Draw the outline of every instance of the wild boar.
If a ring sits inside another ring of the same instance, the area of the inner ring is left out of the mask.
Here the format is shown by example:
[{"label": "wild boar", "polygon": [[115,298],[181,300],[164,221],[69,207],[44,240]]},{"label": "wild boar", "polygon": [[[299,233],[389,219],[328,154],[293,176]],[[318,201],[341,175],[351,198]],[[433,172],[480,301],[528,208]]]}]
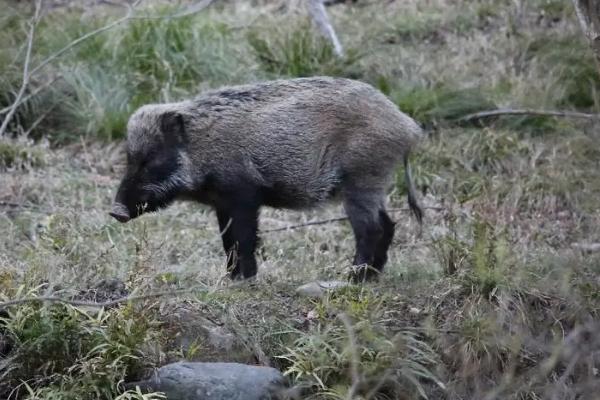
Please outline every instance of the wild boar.
[{"label": "wild boar", "polygon": [[127,127],[127,168],[110,214],[121,223],[167,206],[176,199],[191,200],[210,205],[215,208],[231,278],[251,278],[258,272],[254,253],[257,243],[258,217],[261,206],[304,210],[334,199],[341,199],[352,226],[356,242],[353,279],[362,280],[377,276],[383,269],[394,233],[394,224],[385,210],[385,194],[398,164],[403,161],[410,208],[421,223],[422,211],[416,199],[408,162],[409,151],[422,136],[422,130],[415,121],[403,113],[381,93],[370,85],[354,80],[324,77],[272,81],[208,91],[197,98],[176,103],[145,105],[132,114]]}]

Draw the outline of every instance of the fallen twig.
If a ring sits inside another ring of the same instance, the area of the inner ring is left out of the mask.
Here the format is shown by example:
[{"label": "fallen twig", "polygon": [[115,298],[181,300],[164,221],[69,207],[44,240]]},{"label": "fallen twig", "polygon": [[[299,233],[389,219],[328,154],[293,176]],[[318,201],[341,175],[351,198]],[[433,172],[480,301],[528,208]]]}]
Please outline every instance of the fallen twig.
[{"label": "fallen twig", "polygon": [[[39,93],[48,88],[57,80],[61,77],[56,76],[52,79],[46,83],[36,88],[36,89],[26,96],[25,96],[20,100],[20,104],[22,104],[26,102],[33,97],[37,96]],[[13,106],[11,105],[0,109],[0,115],[9,112],[12,108]]]},{"label": "fallen twig", "polygon": [[261,230],[258,232],[262,234],[267,233],[271,233],[290,230],[296,229],[309,226],[327,224],[335,222],[343,221],[348,219],[348,217],[336,217],[336,218],[307,222],[308,223],[297,224],[284,227],[265,230]]},{"label": "fallen twig", "polygon": [[579,112],[567,111],[537,110],[531,109],[499,109],[486,111],[469,114],[458,119],[459,122],[466,122],[474,120],[497,116],[510,115],[521,115],[544,116],[572,118],[589,119],[600,119],[600,114],[592,114]]},{"label": "fallen twig", "polygon": [[196,292],[211,293],[222,290],[234,288],[247,283],[244,281],[230,283],[229,285],[218,288],[210,288],[205,285],[192,287],[188,288],[157,292],[138,295],[131,295],[104,302],[93,302],[89,301],[68,299],[55,296],[50,296],[28,297],[0,302],[0,310],[4,309],[11,306],[29,303],[39,302],[54,303],[58,303],[81,307],[104,308],[114,306],[119,304],[140,301],[154,298],[165,297],[172,297],[184,294],[192,293]]},{"label": "fallen twig", "polygon": [[[67,299],[54,296],[29,297],[2,302],[0,304],[0,310],[12,306],[21,304],[39,302],[68,304],[73,306],[84,307],[102,308],[109,307],[119,304],[128,302],[145,300],[153,298],[174,296],[201,290],[196,286],[195,288],[159,292],[133,296],[128,296],[104,302],[94,302],[88,301]],[[207,289],[203,287],[203,291],[207,291]]]},{"label": "fallen twig", "polygon": [[[321,225],[348,220],[349,219],[346,215],[345,217],[337,217],[329,219],[320,220],[297,224],[284,227],[264,230],[261,230],[258,232],[262,234],[267,233],[271,233],[284,231],[296,229],[306,227],[308,226]],[[391,212],[409,212],[412,211],[408,208],[393,208],[386,211]],[[430,209],[438,211],[443,209],[440,207],[422,207],[425,209]]]}]

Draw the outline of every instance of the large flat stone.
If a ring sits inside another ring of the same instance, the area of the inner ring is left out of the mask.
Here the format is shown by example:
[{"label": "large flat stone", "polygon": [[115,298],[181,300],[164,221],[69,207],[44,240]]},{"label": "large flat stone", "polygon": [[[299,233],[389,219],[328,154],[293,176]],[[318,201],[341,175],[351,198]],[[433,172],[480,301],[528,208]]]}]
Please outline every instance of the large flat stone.
[{"label": "large flat stone", "polygon": [[159,391],[164,393],[169,400],[265,400],[277,398],[277,393],[285,387],[285,379],[279,371],[274,368],[233,363],[178,362],[161,367],[155,372],[154,376],[145,381],[133,383],[126,386],[134,388],[137,384],[144,391]]}]

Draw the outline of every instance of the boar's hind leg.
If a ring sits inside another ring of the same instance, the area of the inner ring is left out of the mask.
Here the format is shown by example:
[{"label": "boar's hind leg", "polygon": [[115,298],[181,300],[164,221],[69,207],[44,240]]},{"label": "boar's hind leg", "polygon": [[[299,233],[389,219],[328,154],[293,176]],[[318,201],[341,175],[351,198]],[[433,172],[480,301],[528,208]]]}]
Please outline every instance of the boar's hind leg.
[{"label": "boar's hind leg", "polygon": [[383,210],[383,194],[378,191],[355,191],[346,191],[344,198],[344,207],[352,225],[356,241],[356,251],[353,264],[360,267],[354,271],[351,278],[355,281],[361,281],[372,278],[380,272],[387,258],[386,253],[393,234],[393,223],[381,215],[387,216]]},{"label": "boar's hind leg", "polygon": [[255,276],[257,272],[257,266],[254,254],[258,240],[257,241],[258,218],[258,205],[240,202],[228,208],[222,208],[217,210],[217,216],[219,223],[220,230],[222,234],[223,245],[228,258],[227,267],[230,272],[233,279],[248,278]]},{"label": "boar's hind leg", "polygon": [[374,259],[373,266],[376,270],[381,271],[387,261],[387,252],[392,241],[395,231],[395,225],[388,215],[383,206],[379,211],[379,218],[381,225],[383,229],[383,233],[381,237],[376,246],[375,255]]}]

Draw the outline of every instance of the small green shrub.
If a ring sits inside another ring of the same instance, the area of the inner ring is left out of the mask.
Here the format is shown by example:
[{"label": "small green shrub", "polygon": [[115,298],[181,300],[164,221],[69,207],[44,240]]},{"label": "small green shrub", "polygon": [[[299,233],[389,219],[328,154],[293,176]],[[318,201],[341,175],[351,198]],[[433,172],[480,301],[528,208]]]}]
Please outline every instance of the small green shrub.
[{"label": "small green shrub", "polygon": [[[283,354],[277,357],[283,362],[286,375],[292,376],[297,384],[310,386],[315,389],[317,398],[346,399],[353,387],[355,397],[361,395],[367,398],[380,398],[376,396],[390,396],[394,398],[400,393],[407,399],[425,397],[424,385],[432,383],[440,388],[444,386],[432,370],[437,361],[436,355],[422,336],[405,330],[391,332],[379,324],[387,297],[383,297],[369,289],[360,287],[349,287],[330,294],[323,299],[315,302],[315,309],[318,321],[305,332],[298,331],[288,336]],[[356,382],[351,371],[354,368],[361,378],[361,382]]]},{"label": "small green shrub", "polygon": [[437,122],[452,121],[471,113],[486,110],[496,109],[496,105],[488,97],[483,90],[474,88],[468,89],[455,89],[442,86],[435,87],[415,86],[406,85],[394,88],[390,90],[390,96],[402,111],[410,115],[414,118],[422,123],[430,123]]},{"label": "small green shrub", "polygon": [[70,94],[56,94],[64,99],[60,106],[62,110],[62,121],[58,124],[59,128],[54,135],[54,141],[64,141],[81,136],[88,137],[95,136],[101,139],[110,140],[124,137],[129,114],[133,111],[131,99],[132,95],[132,89],[126,76],[117,74],[113,71],[108,71],[103,68],[92,66],[88,67],[80,66],[69,70],[65,69],[63,73],[65,80],[69,86]]},{"label": "small green shrub", "polygon": [[545,35],[530,42],[526,49],[526,55],[538,61],[540,70],[551,78],[548,84],[550,99],[559,107],[570,107],[580,109],[598,109],[600,105],[600,74],[590,46],[581,35],[560,37],[549,37]]},{"label": "small green shrub", "polygon": [[[345,399],[353,385],[351,368],[356,367],[363,380],[355,389],[357,394],[367,395],[374,387],[378,388],[371,396],[384,394],[394,396],[401,393],[406,398],[426,398],[422,381],[431,381],[442,387],[444,386],[430,369],[436,362],[436,355],[426,342],[413,332],[400,332],[390,337],[386,336],[383,331],[364,320],[353,326],[353,338],[356,342],[355,348],[350,345],[350,335],[341,323],[320,324],[309,332],[304,333],[298,332],[298,337],[278,358],[286,364],[285,374],[293,377],[296,383],[313,387],[320,395],[334,399]],[[355,355],[358,363],[353,366]]]},{"label": "small green shrub", "polygon": [[421,13],[416,15],[401,15],[394,21],[391,33],[398,37],[400,40],[405,41],[409,40],[414,41],[418,41],[429,40],[435,37],[441,28],[441,25],[443,21],[442,15],[438,13]]},{"label": "small green shrub", "polygon": [[[115,48],[114,60],[124,74],[132,78],[135,83],[131,89],[134,94],[134,102],[138,105],[153,99],[160,99],[168,101],[171,96],[192,93],[202,82],[208,82],[212,85],[226,83],[236,78],[240,58],[236,55],[237,49],[226,24],[214,21],[202,16],[181,19],[154,19],[134,21],[110,37],[109,45]],[[164,10],[154,10],[151,14],[167,15],[173,12],[172,7]]]},{"label": "small green shrub", "polygon": [[471,224],[469,233],[460,235],[457,231],[455,216],[449,220],[449,233],[435,239],[433,244],[433,248],[440,262],[444,267],[445,271],[450,275],[456,274],[460,276],[465,287],[470,291],[474,291],[486,297],[491,295],[508,283],[509,268],[513,265],[509,255],[509,245],[501,228],[494,227],[488,222],[479,217]]},{"label": "small green shrub", "polygon": [[292,77],[302,77],[318,75],[328,75],[352,77],[357,77],[357,71],[354,67],[361,56],[358,52],[352,49],[346,49],[346,55],[340,59],[334,52],[332,45],[315,31],[309,24],[292,24],[291,28],[275,28],[265,31],[251,31],[248,35],[248,42],[257,60],[264,71],[270,74]]},{"label": "small green shrub", "polygon": [[[111,399],[121,392],[120,383],[126,378],[136,377],[148,362],[143,351],[148,342],[156,340],[157,331],[148,311],[130,306],[108,310],[98,310],[97,314],[67,305],[42,306],[38,302],[9,308],[5,317],[0,318],[0,330],[10,343],[10,350],[0,365],[0,394],[12,393],[12,398]],[[27,381],[28,389],[21,383]]]},{"label": "small green shrub", "polygon": [[30,143],[6,139],[2,139],[0,142],[0,170],[11,169],[33,168],[43,166],[45,162],[45,156],[44,149],[40,146],[35,146]]}]

